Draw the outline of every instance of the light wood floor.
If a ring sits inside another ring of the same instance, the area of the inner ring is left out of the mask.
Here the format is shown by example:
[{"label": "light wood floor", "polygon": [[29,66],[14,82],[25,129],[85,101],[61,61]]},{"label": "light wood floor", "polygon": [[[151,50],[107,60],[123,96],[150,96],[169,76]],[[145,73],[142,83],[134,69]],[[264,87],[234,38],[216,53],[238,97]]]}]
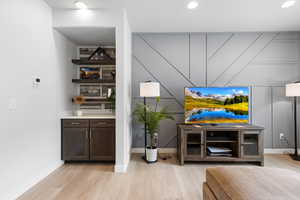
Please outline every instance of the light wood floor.
[{"label": "light wood floor", "polygon": [[[205,179],[205,168],[212,166],[221,166],[221,164],[187,164],[183,166],[178,165],[175,156],[165,161],[161,160],[155,164],[146,164],[140,159],[140,155],[133,155],[129,166],[128,173],[120,174],[113,173],[113,165],[109,164],[67,164],[58,169],[30,190],[21,196],[18,200],[47,200],[51,199],[68,200],[161,200],[202,200],[202,184]],[[265,166],[290,169],[300,173],[300,162],[291,160],[288,155],[265,155]],[[238,165],[236,164],[224,164],[227,166]]]}]

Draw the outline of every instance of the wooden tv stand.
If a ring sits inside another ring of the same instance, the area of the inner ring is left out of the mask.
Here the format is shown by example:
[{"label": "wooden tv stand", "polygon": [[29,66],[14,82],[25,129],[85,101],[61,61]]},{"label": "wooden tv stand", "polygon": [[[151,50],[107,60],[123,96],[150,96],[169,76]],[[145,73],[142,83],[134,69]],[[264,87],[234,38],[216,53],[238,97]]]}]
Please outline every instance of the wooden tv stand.
[{"label": "wooden tv stand", "polygon": [[[177,146],[178,158],[182,166],[185,161],[196,161],[219,162],[252,162],[257,163],[262,166],[264,165],[263,144],[263,127],[252,125],[204,125],[177,124],[177,130],[178,144]],[[232,151],[230,156],[216,156],[209,153],[207,149],[208,146],[215,147],[225,147],[231,149]]]}]

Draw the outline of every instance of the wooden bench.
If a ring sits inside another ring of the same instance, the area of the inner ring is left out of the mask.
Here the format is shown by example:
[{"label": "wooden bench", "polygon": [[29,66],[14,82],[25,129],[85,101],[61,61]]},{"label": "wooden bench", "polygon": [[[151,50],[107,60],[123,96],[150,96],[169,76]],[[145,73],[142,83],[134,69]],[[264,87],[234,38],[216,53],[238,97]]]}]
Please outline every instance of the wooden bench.
[{"label": "wooden bench", "polygon": [[206,200],[300,200],[300,173],[285,169],[274,168],[248,167],[215,167],[215,168],[206,168],[206,181],[203,185],[203,199]]}]

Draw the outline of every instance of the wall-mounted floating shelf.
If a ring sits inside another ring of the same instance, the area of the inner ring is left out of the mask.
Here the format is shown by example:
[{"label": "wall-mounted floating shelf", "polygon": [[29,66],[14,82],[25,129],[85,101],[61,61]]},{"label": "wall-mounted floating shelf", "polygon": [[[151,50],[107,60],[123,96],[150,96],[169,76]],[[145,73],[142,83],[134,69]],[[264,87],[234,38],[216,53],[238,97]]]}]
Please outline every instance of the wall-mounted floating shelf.
[{"label": "wall-mounted floating shelf", "polygon": [[82,102],[76,102],[76,98],[78,97],[74,97],[72,101],[75,102],[80,105],[83,104],[94,104],[92,105],[106,103],[111,103],[111,101],[109,99],[101,97],[93,97],[81,96],[80,99],[82,99]]},{"label": "wall-mounted floating shelf", "polygon": [[72,82],[75,83],[104,83],[115,84],[115,80],[100,80],[94,79],[96,80],[88,79],[84,80],[86,79],[72,79]]},{"label": "wall-mounted floating shelf", "polygon": [[105,59],[107,60],[96,60],[80,59],[73,59],[72,62],[73,64],[78,65],[115,65],[116,63],[115,59],[111,60]]},{"label": "wall-mounted floating shelf", "polygon": [[[75,65],[74,70],[77,70],[73,77],[72,82],[76,84],[75,92],[77,96],[73,96],[73,102],[76,106],[76,109],[82,110],[86,113],[113,113],[114,107],[114,103],[113,99],[108,99],[108,96],[114,93],[116,85],[115,77],[116,73],[116,57],[115,47],[84,46],[80,46],[82,47],[78,47],[77,55],[77,59],[73,59],[72,62]],[[74,99],[77,97],[81,97],[76,102]]]}]

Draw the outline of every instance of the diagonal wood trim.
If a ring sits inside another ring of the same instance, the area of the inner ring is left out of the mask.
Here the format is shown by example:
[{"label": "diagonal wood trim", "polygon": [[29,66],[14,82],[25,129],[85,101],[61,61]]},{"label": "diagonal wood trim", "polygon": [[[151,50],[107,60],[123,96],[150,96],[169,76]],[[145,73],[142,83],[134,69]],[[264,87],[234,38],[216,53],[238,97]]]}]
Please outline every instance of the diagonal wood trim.
[{"label": "diagonal wood trim", "polygon": [[233,38],[235,34],[233,32],[221,45],[221,46],[217,48],[217,50],[207,59],[209,60],[213,58],[219,51],[220,50]]},{"label": "diagonal wood trim", "polygon": [[[174,100],[176,98],[172,97],[161,97],[160,99],[170,100]],[[135,96],[132,98],[137,99],[143,99],[143,97]],[[154,98],[155,98],[155,97],[154,96]]]},{"label": "diagonal wood trim", "polygon": [[234,78],[235,78],[245,70],[248,66],[250,64],[256,59],[254,58],[258,58],[256,57],[272,43],[279,34],[280,33],[276,33],[267,43],[252,59],[244,66],[242,67],[240,71],[233,75],[231,79],[223,85],[226,86],[231,83]]},{"label": "diagonal wood trim", "polygon": [[234,60],[230,65],[226,67],[224,71],[221,73],[219,75],[215,80],[210,83],[210,85],[212,85],[217,81],[218,81],[220,77],[221,77],[236,63],[249,49],[249,48],[253,46],[263,34],[261,32],[261,34],[257,36],[253,42],[251,42],[249,46],[243,51],[242,52],[239,56],[235,59]]},{"label": "diagonal wood trim", "polygon": [[170,92],[170,90],[163,84],[162,84],[158,78],[154,76],[154,74],[152,73],[147,69],[146,65],[142,63],[140,59],[139,59],[134,55],[132,55],[133,57],[140,65],[150,76],[158,82],[159,82],[162,87],[166,90],[169,95],[173,97],[178,104],[183,108],[184,107],[182,103],[176,98],[172,92]]},{"label": "diagonal wood trim", "polygon": [[281,60],[269,60],[255,61],[251,62],[251,64],[260,65],[277,65],[292,64],[299,64],[300,62],[300,60],[299,59],[295,60],[297,59],[293,60],[283,59]]},{"label": "diagonal wood trim", "polygon": [[175,136],[171,136],[173,137],[169,140],[168,141],[165,145],[162,145],[162,148],[165,148],[169,146],[170,143],[171,145],[171,142],[175,139],[177,139],[177,135],[173,135]]},{"label": "diagonal wood trim", "polygon": [[208,84],[208,57],[207,59],[208,55],[207,57],[208,53],[208,35],[206,32],[205,37],[205,85],[207,88]]},{"label": "diagonal wood trim", "polygon": [[188,46],[189,52],[188,51],[189,56],[188,54],[189,57],[188,62],[189,71],[188,69],[189,75],[189,80],[191,80],[191,33],[188,33],[188,44],[189,48]]},{"label": "diagonal wood trim", "polygon": [[275,147],[274,142],[274,134],[275,136],[274,131],[274,96],[273,91],[274,93],[273,89],[274,91],[273,87],[270,87],[271,91],[270,90],[271,94],[271,117],[272,115],[271,120],[271,131],[272,135],[271,133],[272,139],[272,148],[273,148]]},{"label": "diagonal wood trim", "polygon": [[195,86],[197,86],[187,77],[173,64],[165,57],[156,49],[142,36],[139,34],[137,34],[140,39],[142,39],[145,43],[146,44],[155,52],[164,60],[174,69],[187,81],[192,85]]}]

